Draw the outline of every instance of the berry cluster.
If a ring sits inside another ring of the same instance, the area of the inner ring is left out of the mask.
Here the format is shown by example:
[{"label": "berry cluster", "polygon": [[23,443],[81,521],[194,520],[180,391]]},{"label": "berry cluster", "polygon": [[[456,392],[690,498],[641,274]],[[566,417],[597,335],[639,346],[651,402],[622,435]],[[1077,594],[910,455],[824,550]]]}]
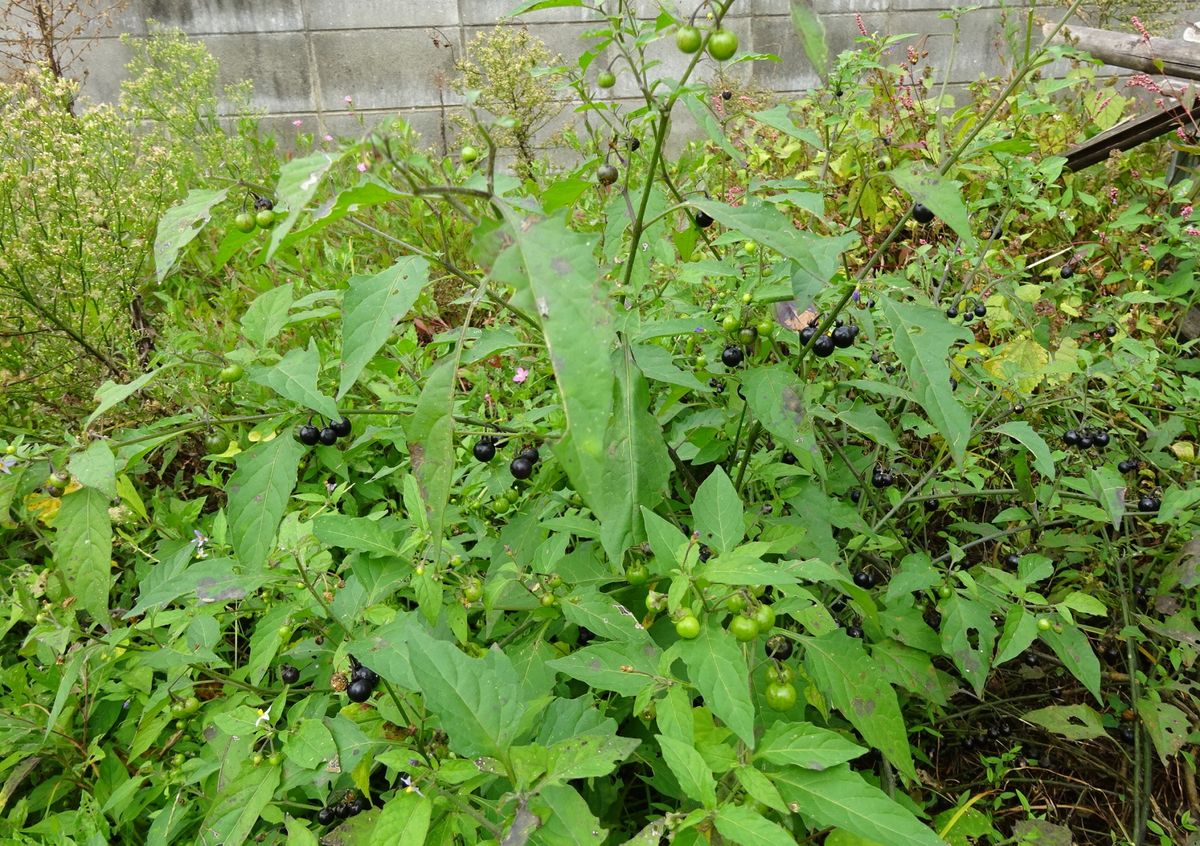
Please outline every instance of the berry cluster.
[{"label": "berry cluster", "polygon": [[1072,429],[1063,434],[1063,442],[1068,446],[1083,449],[1094,447],[1102,450],[1110,444],[1110,434],[1105,430],[1086,427],[1078,430]]},{"label": "berry cluster", "polygon": [[351,791],[345,795],[340,801],[325,807],[318,811],[317,818],[318,823],[322,825],[328,825],[336,819],[345,819],[364,812],[367,808],[367,804],[364,798]]},{"label": "berry cluster", "polygon": [[319,429],[310,422],[299,427],[296,433],[297,439],[306,446],[314,446],[318,444],[329,446],[334,445],[338,439],[349,436],[353,428],[350,420],[344,417],[339,420],[329,421],[327,425]]},{"label": "berry cluster", "polygon": [[808,344],[811,340],[813,352],[820,357],[827,357],[832,354],[835,348],[844,349],[852,346],[859,333],[859,327],[855,325],[847,325],[839,319],[831,333],[814,338],[817,334],[817,328],[815,322],[799,332],[799,339],[801,344]]},{"label": "berry cluster", "polygon": [[[510,464],[510,472],[513,477],[520,480],[528,479],[532,474],[534,467],[540,460],[540,454],[537,448],[531,446],[523,448]],[[498,446],[502,446],[494,436],[482,436],[472,449],[475,459],[483,463],[488,463],[495,457]]]},{"label": "berry cluster", "polygon": [[975,298],[971,297],[964,300],[960,301],[949,307],[945,312],[947,317],[951,319],[957,318],[961,314],[963,323],[970,323],[975,317],[982,318],[987,315],[987,308],[983,303]]},{"label": "berry cluster", "polygon": [[895,481],[893,473],[879,465],[873,469],[872,480],[872,485],[876,488],[886,488],[891,486]]},{"label": "berry cluster", "polygon": [[348,699],[352,702],[359,703],[366,702],[371,696],[379,682],[379,676],[372,670],[363,665],[351,656],[352,667],[351,680],[346,689]]}]

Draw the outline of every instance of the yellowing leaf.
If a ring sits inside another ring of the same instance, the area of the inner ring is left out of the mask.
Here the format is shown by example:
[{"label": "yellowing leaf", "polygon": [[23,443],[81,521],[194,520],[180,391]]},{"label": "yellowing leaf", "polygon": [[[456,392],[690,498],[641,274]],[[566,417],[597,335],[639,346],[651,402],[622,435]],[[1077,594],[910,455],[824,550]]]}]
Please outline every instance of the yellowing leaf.
[{"label": "yellowing leaf", "polygon": [[990,374],[998,379],[1006,381],[1015,381],[1020,391],[1024,393],[1032,392],[1044,379],[1044,370],[1050,359],[1046,350],[1030,338],[1020,337],[1001,348],[993,358],[984,363],[983,367]]}]

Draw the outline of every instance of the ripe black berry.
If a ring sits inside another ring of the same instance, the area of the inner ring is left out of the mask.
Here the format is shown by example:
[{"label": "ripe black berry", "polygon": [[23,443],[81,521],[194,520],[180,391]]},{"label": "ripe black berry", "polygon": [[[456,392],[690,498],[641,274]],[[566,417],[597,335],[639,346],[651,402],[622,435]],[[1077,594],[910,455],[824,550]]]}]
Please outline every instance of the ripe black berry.
[{"label": "ripe black berry", "polygon": [[1016,567],[1019,566],[1020,560],[1020,556],[1015,553],[1011,553],[1005,556],[1004,561],[1005,565],[1012,567]]},{"label": "ripe black berry", "polygon": [[1151,495],[1143,495],[1138,502],[1138,510],[1143,513],[1152,513],[1158,511],[1161,503],[1159,499]]},{"label": "ripe black berry", "polygon": [[328,807],[322,807],[317,814],[317,820],[320,825],[327,825],[332,822],[335,817],[334,811]]},{"label": "ripe black berry", "polygon": [[963,323],[969,323],[973,321],[975,315],[973,311],[968,310],[963,312],[962,317]]},{"label": "ripe black berry", "polygon": [[932,222],[935,216],[933,212],[921,203],[916,203],[913,208],[912,215],[918,223],[925,224]]},{"label": "ripe black berry", "polygon": [[695,223],[698,228],[705,229],[709,227],[713,224],[714,220],[713,218],[703,211],[699,211],[695,216]]},{"label": "ripe black berry", "polygon": [[1079,434],[1079,447],[1082,449],[1087,449],[1094,445],[1094,434],[1089,430],[1085,430]]},{"label": "ripe black berry", "polygon": [[331,422],[330,426],[339,438],[348,436],[352,430],[352,422],[347,418],[343,417],[341,420]]},{"label": "ripe black berry", "polygon": [[1069,264],[1063,266],[1060,270],[1060,277],[1065,280],[1066,279],[1070,279],[1073,275],[1073,268]]},{"label": "ripe black berry", "polygon": [[1078,431],[1073,429],[1067,431],[1063,436],[1064,443],[1069,446],[1080,446],[1081,437]]},{"label": "ripe black berry", "polygon": [[538,463],[540,459],[540,454],[537,448],[532,446],[530,446],[522,449],[518,455],[519,458],[523,458],[527,460],[532,464]]},{"label": "ripe black berry", "polygon": [[319,431],[319,442],[323,445],[330,446],[336,443],[337,437],[338,437],[336,431],[332,428],[327,426]]},{"label": "ripe black berry", "polygon": [[793,645],[791,640],[785,636],[781,635],[774,635],[766,640],[764,645],[767,657],[779,661],[784,661],[791,657],[793,650]]},{"label": "ripe black berry", "polygon": [[815,354],[820,357],[827,357],[831,355],[835,348],[835,342],[831,336],[827,335],[823,335],[816,338],[813,342],[812,349]]},{"label": "ripe black berry", "polygon": [[877,351],[873,351],[871,355],[870,359],[872,363],[878,365],[882,359],[880,355]]},{"label": "ripe black berry", "polygon": [[318,444],[320,437],[320,432],[316,427],[309,424],[306,424],[299,427],[297,431],[297,437],[300,442],[307,446],[312,446]]},{"label": "ripe black berry", "polygon": [[1124,473],[1130,472],[1137,469],[1140,465],[1140,461],[1136,459],[1125,459],[1118,463],[1118,468],[1119,472]]},{"label": "ripe black berry", "polygon": [[352,680],[361,680],[367,682],[373,689],[378,683],[379,677],[377,673],[369,668],[360,664],[352,670]]},{"label": "ripe black berry", "polygon": [[354,816],[363,813],[366,809],[366,801],[360,797],[355,799],[349,804],[350,816]]},{"label": "ripe black berry", "polygon": [[733,95],[731,91],[725,89],[721,95],[723,100],[727,101],[731,99]]},{"label": "ripe black berry", "polygon": [[1117,328],[1114,324],[1110,324],[1105,327],[1103,331],[1106,336],[1110,338],[1115,336],[1117,333]]},{"label": "ripe black berry", "polygon": [[473,454],[476,460],[485,463],[490,461],[495,457],[496,449],[490,438],[483,438],[476,443],[473,449]]},{"label": "ripe black berry", "polygon": [[295,684],[300,679],[300,671],[292,665],[283,665],[280,669],[280,677],[283,682],[287,684]]},{"label": "ripe black berry", "polygon": [[799,334],[799,340],[802,345],[808,343],[815,335],[817,330],[815,325],[809,325],[802,329]]},{"label": "ripe black berry", "polygon": [[866,570],[861,570],[854,573],[853,578],[854,584],[858,587],[864,589],[868,589],[874,586],[875,582],[875,578],[871,572]]},{"label": "ripe black berry", "polygon": [[349,817],[352,813],[350,803],[343,801],[334,806],[334,812],[337,817],[344,819]]},{"label": "ripe black berry", "polygon": [[846,634],[853,638],[861,639],[863,636],[863,631],[858,625],[852,625],[846,628]]},{"label": "ripe black berry", "polygon": [[347,697],[351,702],[360,703],[365,702],[370,698],[372,691],[372,687],[370,683],[363,679],[358,679],[351,682],[346,689]]},{"label": "ripe black berry", "polygon": [[842,326],[834,329],[831,335],[832,342],[838,348],[848,348],[853,344],[854,338],[854,333],[851,326]]},{"label": "ripe black berry", "polygon": [[635,152],[639,150],[641,145],[640,139],[632,136],[629,140],[629,148],[631,152]]},{"label": "ripe black berry", "polygon": [[957,318],[959,313],[956,307],[951,306],[950,308],[946,309],[945,313],[948,318],[953,319]]},{"label": "ripe black berry", "polygon": [[1123,742],[1128,743],[1133,743],[1135,739],[1135,732],[1133,728],[1129,726],[1121,726],[1119,729],[1119,734]]},{"label": "ripe black berry", "polygon": [[977,303],[974,308],[973,312],[976,317],[982,318],[986,316],[987,312],[986,306],[982,303]]},{"label": "ripe black berry", "polygon": [[725,386],[725,382],[714,377],[710,379],[709,385],[717,394],[723,393]]},{"label": "ripe black berry", "polygon": [[860,502],[862,493],[860,489],[855,489],[850,492],[850,498],[853,503],[857,504]]},{"label": "ripe black berry", "polygon": [[875,488],[885,488],[890,486],[894,481],[894,477],[892,473],[888,471],[884,471],[876,470],[872,476],[872,483]]},{"label": "ripe black berry", "polygon": [[514,478],[522,480],[527,479],[532,475],[533,467],[533,463],[526,458],[519,456],[510,463],[510,473]]},{"label": "ripe black berry", "polygon": [[1093,444],[1098,448],[1102,449],[1108,446],[1110,442],[1110,434],[1105,430],[1099,430],[1093,434]]},{"label": "ripe black berry", "polygon": [[794,465],[797,463],[797,459],[795,455],[789,451],[787,451],[782,454],[781,460],[784,464],[789,465]]},{"label": "ripe black berry", "polygon": [[725,348],[722,353],[722,361],[726,366],[731,368],[739,366],[744,361],[744,355],[742,350],[739,346],[730,345]]}]

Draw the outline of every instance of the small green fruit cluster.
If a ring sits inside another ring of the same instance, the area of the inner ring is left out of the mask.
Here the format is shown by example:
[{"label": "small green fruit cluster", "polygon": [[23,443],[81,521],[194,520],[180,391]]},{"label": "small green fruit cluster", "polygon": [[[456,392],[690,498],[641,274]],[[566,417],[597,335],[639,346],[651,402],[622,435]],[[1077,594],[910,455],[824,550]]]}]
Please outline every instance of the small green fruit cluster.
[{"label": "small green fruit cluster", "polygon": [[[710,33],[708,40],[707,49],[710,56],[718,61],[726,61],[736,54],[739,44],[738,36],[730,30],[719,28]],[[676,32],[676,44],[678,49],[685,54],[694,54],[699,51],[703,42],[703,34],[700,29],[693,25],[689,24],[680,27]]]},{"label": "small green fruit cluster", "polygon": [[234,226],[243,233],[251,233],[257,228],[267,229],[272,227],[276,219],[273,203],[265,198],[258,197],[255,201],[255,211],[252,215],[248,210],[240,213],[234,218]]}]

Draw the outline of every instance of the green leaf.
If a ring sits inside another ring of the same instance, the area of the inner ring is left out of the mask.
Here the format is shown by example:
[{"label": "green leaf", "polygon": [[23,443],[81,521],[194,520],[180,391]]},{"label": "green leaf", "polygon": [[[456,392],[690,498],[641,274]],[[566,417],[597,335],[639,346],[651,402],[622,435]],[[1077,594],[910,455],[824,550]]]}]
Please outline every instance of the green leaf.
[{"label": "green leaf", "polygon": [[[657,673],[658,648],[650,644],[638,649],[631,649],[625,644],[593,643],[562,658],[548,662],[550,668],[582,681],[594,688],[613,691],[625,696],[635,696],[652,684]],[[632,667],[635,672],[625,672],[621,667]]]},{"label": "green leaf", "polygon": [[229,188],[216,190],[192,189],[184,200],[167,211],[159,221],[154,247],[154,257],[157,281],[160,285],[173,269],[181,252],[199,233],[211,218],[212,209],[226,198]]},{"label": "green leaf", "polygon": [[1014,421],[992,428],[992,432],[1008,435],[1026,447],[1034,457],[1034,465],[1041,474],[1051,481],[1055,478],[1055,466],[1049,447],[1043,438],[1025,421]]},{"label": "green leaf", "polygon": [[342,190],[332,199],[311,210],[308,224],[302,229],[294,230],[283,240],[282,247],[289,247],[313,235],[348,215],[364,209],[395,201],[407,201],[406,195],[375,181],[371,175],[367,175],[363,183]]},{"label": "green leaf", "polygon": [[1100,690],[1101,669],[1099,661],[1094,652],[1087,637],[1076,625],[1065,626],[1061,635],[1053,630],[1041,632],[1041,639],[1049,645],[1065,666],[1092,694],[1098,702],[1102,702]]},{"label": "green leaf", "polygon": [[106,412],[140,390],[162,373],[173,367],[175,363],[169,363],[157,369],[145,373],[128,383],[124,384],[117,384],[110,380],[105,382],[96,390],[94,398],[99,403],[97,407],[87,419],[84,424],[84,428],[89,427],[98,418]]},{"label": "green leaf", "polygon": [[322,543],[343,549],[354,550],[380,555],[397,555],[397,545],[378,521],[363,517],[350,517],[340,514],[323,514],[313,521],[314,536]]},{"label": "green leaf", "polygon": [[796,262],[805,272],[807,281],[824,286],[839,268],[838,257],[857,240],[857,235],[850,233],[840,236],[819,236],[796,228],[788,214],[758,199],[750,198],[744,204],[736,207],[710,200],[692,200],[691,204],[722,224]]},{"label": "green leaf", "polygon": [[515,17],[531,11],[535,11],[554,8],[573,7],[579,7],[583,6],[583,0],[525,0],[517,6],[517,8],[507,14],[506,17]]},{"label": "green leaf", "polygon": [[286,213],[281,219],[277,218],[272,229],[270,242],[263,258],[266,262],[272,258],[284,239],[295,225],[300,215],[315,193],[325,175],[341,156],[321,151],[286,163],[281,166],[274,201],[279,210],[285,209]]},{"label": "green leaf", "polygon": [[867,750],[847,740],[841,734],[803,722],[790,722],[780,721],[773,724],[762,737],[756,757],[778,765],[789,765],[816,770],[821,770],[844,763],[866,754]]},{"label": "green leaf", "polygon": [[890,426],[871,406],[859,397],[850,408],[839,411],[837,418],[866,435],[877,444],[899,452],[903,451]]},{"label": "green leaf", "polygon": [[621,737],[611,734],[585,734],[560,741],[549,749],[549,764],[546,777],[546,781],[566,781],[583,778],[598,778],[608,775],[616,769],[619,762],[628,757],[640,744],[639,739]]},{"label": "green leaf", "polygon": [[796,584],[799,579],[797,575],[788,569],[787,565],[763,562],[759,557],[769,549],[769,545],[760,543],[750,543],[732,550],[730,553],[713,558],[699,565],[696,569],[696,576],[704,578],[715,584],[738,585],[783,585]]},{"label": "green leaf", "polygon": [[226,508],[232,545],[243,565],[250,570],[258,570],[264,566],[274,545],[277,530],[296,482],[298,466],[306,448],[285,433],[238,455],[236,470],[227,483],[228,502]]},{"label": "green leaf", "polygon": [[369,842],[370,846],[424,846],[429,828],[432,814],[432,803],[430,799],[416,792],[399,792],[385,804],[371,834]]},{"label": "green leaf", "polygon": [[957,233],[966,247],[974,247],[976,240],[971,229],[967,209],[962,199],[961,184],[942,175],[922,164],[912,161],[908,161],[887,173],[896,185],[910,195],[914,202],[923,204]]},{"label": "green leaf", "polygon": [[711,390],[690,371],[682,369],[674,364],[674,358],[670,352],[657,345],[645,344],[636,344],[631,348],[638,367],[647,378],[656,381],[680,386],[692,390],[704,392]]},{"label": "green leaf", "polygon": [[680,640],[676,646],[682,659],[687,666],[689,678],[703,696],[706,706],[752,749],[755,747],[754,724],[755,710],[750,696],[747,664],[737,641],[724,628],[706,623],[695,640]]},{"label": "green leaf", "polygon": [[1119,531],[1126,509],[1125,501],[1126,485],[1125,479],[1112,467],[1102,465],[1089,470],[1088,479],[1093,494],[1107,514],[1115,530]]},{"label": "green leaf", "polygon": [[525,217],[518,209],[506,210],[514,243],[511,249],[523,266],[551,361],[574,446],[583,456],[585,471],[592,471],[606,453],[605,433],[613,407],[613,388],[616,380],[609,356],[616,340],[608,304],[608,290],[594,257],[594,236],[570,231],[561,217],[536,220]]},{"label": "green leaf", "polygon": [[714,820],[717,831],[726,839],[742,846],[794,846],[796,840],[785,829],[745,806],[737,805],[725,805],[718,810]]},{"label": "green leaf", "polygon": [[792,767],[768,774],[786,801],[794,803],[799,813],[818,827],[838,827],[888,846],[945,846],[941,840],[908,811],[844,764],[821,772]]},{"label": "green leaf", "polygon": [[813,461],[820,461],[820,455],[813,433],[813,424],[805,405],[805,388],[797,375],[789,368],[779,365],[752,368],[743,377],[743,391],[750,409],[779,445],[798,456],[811,456]]},{"label": "green leaf", "polygon": [[94,489],[104,494],[111,499],[117,496],[115,458],[109,445],[103,441],[93,441],[85,452],[73,454],[68,464],[69,472],[78,479],[79,483],[85,487]]},{"label": "green leaf", "polygon": [[725,131],[717,121],[711,109],[697,97],[692,94],[685,94],[681,98],[698,126],[710,140],[723,150],[732,160],[740,165],[745,166],[745,156],[730,141]]},{"label": "green leaf", "polygon": [[1006,617],[1005,624],[998,643],[994,665],[1000,665],[1022,654],[1037,637],[1036,618],[1017,603],[1010,607]]},{"label": "green leaf", "polygon": [[799,35],[806,55],[813,68],[823,80],[827,75],[829,63],[825,29],[821,18],[808,0],[791,0],[791,15],[794,27]]},{"label": "green leaf", "polygon": [[109,594],[112,583],[112,528],[108,512],[109,498],[99,490],[82,488],[64,496],[55,519],[54,560],[80,607],[89,612],[96,621],[105,623],[109,621]]},{"label": "green leaf", "polygon": [[860,642],[839,630],[819,638],[803,637],[805,664],[814,683],[821,692],[855,727],[867,742],[882,752],[905,778],[916,780],[905,726],[894,689],[876,669]]},{"label": "green leaf", "polygon": [[1067,706],[1051,706],[1024,713],[1024,719],[1048,730],[1073,740],[1086,740],[1106,735],[1100,715],[1087,705],[1079,704]]},{"label": "green leaf", "polygon": [[[426,375],[426,382],[406,431],[412,470],[417,479],[434,543],[435,566],[441,553],[444,521],[455,469],[453,406],[455,366],[450,359],[442,359]],[[428,618],[432,616],[431,623],[436,619],[436,612],[423,608]]]},{"label": "green leaf", "polygon": [[291,732],[284,747],[284,751],[289,760],[306,769],[318,768],[337,756],[337,748],[331,732],[320,719],[302,719],[295,730]]},{"label": "green leaf", "polygon": [[942,612],[941,641],[946,655],[954,661],[964,679],[971,684],[977,695],[981,695],[986,683],[996,636],[995,626],[991,620],[989,607],[981,602],[956,594],[943,601]]},{"label": "green leaf", "polygon": [[43,736],[43,742],[54,729],[59,719],[89,654],[87,649],[77,649],[71,655],[62,670],[55,698],[51,709],[48,715],[45,730]]},{"label": "green leaf", "polygon": [[264,347],[280,333],[286,324],[290,309],[293,303],[293,284],[289,282],[268,290],[256,297],[246,310],[241,321],[241,333],[248,341],[259,347]]},{"label": "green leaf", "polygon": [[251,380],[272,390],[281,396],[315,412],[328,419],[337,419],[339,415],[334,400],[320,392],[316,386],[321,365],[321,357],[314,340],[310,340],[308,348],[290,350],[280,362],[270,367],[254,367],[250,372]]},{"label": "green leaf", "polygon": [[1163,764],[1167,764],[1169,758],[1179,753],[1189,738],[1190,724],[1188,716],[1176,706],[1159,701],[1143,698],[1137,702],[1137,713]]},{"label": "green leaf", "polygon": [[729,478],[721,467],[717,466],[697,490],[692,506],[692,514],[696,530],[700,535],[700,540],[720,553],[727,553],[740,543],[745,534],[743,505]]},{"label": "green leaf", "polygon": [[798,127],[790,116],[790,107],[785,103],[774,106],[770,109],[753,113],[749,115],[754,119],[773,128],[790,137],[803,141],[818,150],[823,150],[824,146],[820,136],[812,129],[808,127]]},{"label": "green leaf", "polygon": [[967,329],[946,319],[939,309],[914,303],[900,303],[885,297],[881,299],[883,311],[893,331],[893,346],[908,375],[919,402],[944,438],[956,464],[962,464],[971,430],[971,418],[955,398],[950,385],[950,373],[947,360],[950,349],[956,342],[973,342],[974,336]]},{"label": "green leaf", "polygon": [[1108,610],[1103,601],[1092,595],[1081,591],[1072,591],[1061,600],[1059,604],[1077,613],[1089,616],[1107,616]]},{"label": "green leaf", "polygon": [[390,336],[396,323],[406,315],[429,280],[429,264],[424,258],[417,256],[403,256],[392,267],[372,276],[352,276],[343,298],[342,315],[342,351],[340,383],[337,398],[341,399],[357,381],[363,370]]},{"label": "green leaf", "polygon": [[650,637],[632,612],[623,605],[592,587],[582,586],[563,599],[560,604],[563,615],[568,621],[610,641],[620,641],[636,646],[651,643]]},{"label": "green leaf", "polygon": [[684,797],[690,800],[699,802],[706,808],[713,808],[716,804],[716,783],[712,771],[703,758],[693,747],[681,741],[660,734],[655,736],[659,743],[663,758],[679,783]]},{"label": "green leaf", "polygon": [[[608,830],[602,827],[581,795],[570,785],[555,784],[545,786],[530,802],[536,817],[543,821],[541,827],[532,833],[530,842],[536,846],[599,846],[607,842]],[[520,841],[506,838],[506,845],[519,846]]]},{"label": "green leaf", "polygon": [[452,644],[437,640],[414,628],[410,636],[409,655],[414,676],[418,682],[426,707],[438,717],[449,738],[449,747],[459,755],[470,758],[482,755],[503,759],[513,739],[526,706],[517,674],[510,661],[503,653],[493,653],[490,661],[470,658]]},{"label": "green leaf", "polygon": [[199,828],[198,846],[231,846],[244,843],[250,835],[265,808],[269,805],[280,782],[282,767],[261,766],[257,767],[244,767],[233,780],[228,782],[213,799],[206,815]]}]

